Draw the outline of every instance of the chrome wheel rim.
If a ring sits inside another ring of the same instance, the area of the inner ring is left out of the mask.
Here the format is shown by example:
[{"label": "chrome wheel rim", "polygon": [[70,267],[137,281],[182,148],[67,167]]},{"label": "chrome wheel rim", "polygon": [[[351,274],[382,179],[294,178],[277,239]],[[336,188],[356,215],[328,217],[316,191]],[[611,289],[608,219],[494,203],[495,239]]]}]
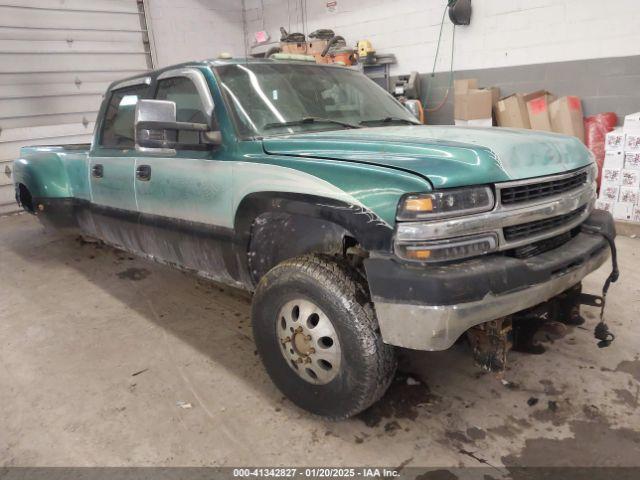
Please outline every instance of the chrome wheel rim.
[{"label": "chrome wheel rim", "polygon": [[300,298],[287,302],[280,310],[276,320],[276,329],[282,353],[289,367],[299,376],[306,381],[313,384],[326,384],[333,380],[340,370],[341,358],[341,351],[337,333],[331,321],[323,311],[315,304],[308,300]]}]

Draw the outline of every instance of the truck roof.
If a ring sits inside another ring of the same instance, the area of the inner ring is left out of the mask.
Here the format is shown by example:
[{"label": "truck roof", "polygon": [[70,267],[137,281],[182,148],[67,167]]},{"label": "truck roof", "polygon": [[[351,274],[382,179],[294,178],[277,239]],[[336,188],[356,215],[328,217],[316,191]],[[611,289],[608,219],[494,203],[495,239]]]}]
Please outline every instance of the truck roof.
[{"label": "truck roof", "polygon": [[343,66],[335,64],[317,64],[299,60],[254,58],[238,57],[239,58],[219,59],[207,59],[199,61],[191,61],[172,65],[158,69],[151,70],[146,72],[117,80],[110,84],[107,91],[117,88],[132,85],[134,80],[147,78],[152,79],[166,71],[186,67],[213,67],[226,65],[245,64],[249,63],[254,64],[268,63],[306,65],[312,64],[328,68],[347,68]]}]

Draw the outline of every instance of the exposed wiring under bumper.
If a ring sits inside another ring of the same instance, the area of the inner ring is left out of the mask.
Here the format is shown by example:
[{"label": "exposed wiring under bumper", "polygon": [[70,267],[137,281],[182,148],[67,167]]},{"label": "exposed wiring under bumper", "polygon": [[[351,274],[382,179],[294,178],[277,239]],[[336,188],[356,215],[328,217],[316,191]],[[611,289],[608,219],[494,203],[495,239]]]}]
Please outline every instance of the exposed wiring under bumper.
[{"label": "exposed wiring under bumper", "polygon": [[603,348],[609,346],[616,336],[609,331],[609,327],[604,320],[604,313],[606,302],[606,296],[611,284],[616,282],[619,277],[619,271],[617,261],[617,251],[614,240],[615,232],[606,231],[598,226],[584,223],[581,227],[581,230],[586,233],[602,235],[608,243],[611,253],[612,270],[604,283],[601,296],[598,302],[601,308],[600,313],[600,320],[594,330],[594,335],[598,342],[598,347]]}]

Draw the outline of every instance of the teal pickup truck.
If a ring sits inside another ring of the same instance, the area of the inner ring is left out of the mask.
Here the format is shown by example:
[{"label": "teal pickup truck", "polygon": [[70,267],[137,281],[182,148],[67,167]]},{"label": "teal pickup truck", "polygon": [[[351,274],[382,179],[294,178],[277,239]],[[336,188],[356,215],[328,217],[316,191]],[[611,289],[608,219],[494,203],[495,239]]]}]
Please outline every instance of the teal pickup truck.
[{"label": "teal pickup truck", "polygon": [[433,351],[450,348],[459,338],[468,338],[477,361],[487,369],[502,369],[505,352],[518,340],[517,324],[532,316],[577,322],[581,280],[608,259],[607,241],[598,231],[614,232],[610,215],[594,209],[596,168],[588,150],[576,138],[531,131],[421,125],[400,103],[364,75],[349,68],[279,60],[230,60],[185,63],[112,83],[105,95],[91,144],[24,147],[13,168],[17,202],[48,225],[98,238],[109,244],[253,292],[252,323],[258,351],[273,382],[297,405],[328,418],[347,418],[376,402],[390,385],[396,366],[396,347]]}]

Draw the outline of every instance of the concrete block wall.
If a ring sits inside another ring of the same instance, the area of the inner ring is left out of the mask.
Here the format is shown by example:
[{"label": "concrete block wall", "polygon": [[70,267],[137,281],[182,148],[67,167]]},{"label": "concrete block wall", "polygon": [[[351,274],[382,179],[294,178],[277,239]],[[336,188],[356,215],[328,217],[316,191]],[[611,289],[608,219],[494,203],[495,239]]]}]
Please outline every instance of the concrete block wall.
[{"label": "concrete block wall", "polygon": [[[640,54],[640,0],[484,0],[472,0],[473,16],[471,26],[456,28],[454,70],[469,70],[610,57],[620,57]],[[412,70],[430,72],[433,65],[440,23],[447,0],[337,0],[337,12],[329,13],[326,0],[246,0],[247,29],[251,42],[254,31],[265,28],[275,41],[279,38],[278,27],[291,25],[293,30],[310,32],[318,28],[332,28],[351,44],[362,38],[370,39],[380,53],[395,53],[398,60],[391,73],[406,73]],[[435,71],[448,71],[450,63],[452,24],[446,19],[439,60]],[[306,23],[302,23],[302,7],[306,4]]]},{"label": "concrete block wall", "polygon": [[147,0],[146,5],[147,22],[150,26],[153,38],[156,68],[187,61],[217,57],[222,52],[228,52],[235,56],[243,55],[244,50],[243,43],[244,42],[242,4],[239,0]]}]

